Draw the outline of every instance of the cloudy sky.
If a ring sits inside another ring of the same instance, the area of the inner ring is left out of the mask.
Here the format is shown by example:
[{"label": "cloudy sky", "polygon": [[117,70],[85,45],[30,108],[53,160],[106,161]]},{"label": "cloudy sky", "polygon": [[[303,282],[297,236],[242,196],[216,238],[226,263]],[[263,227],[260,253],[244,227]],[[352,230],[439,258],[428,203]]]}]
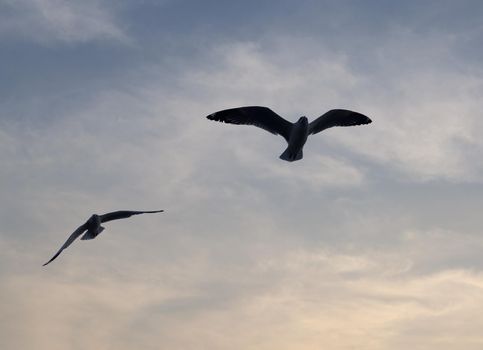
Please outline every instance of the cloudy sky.
[{"label": "cloudy sky", "polygon": [[[483,3],[479,1],[304,1],[86,0],[0,0],[0,349],[136,349],[332,350],[481,349],[483,345],[483,215],[483,98]],[[305,114],[312,120],[332,108],[354,109],[373,118],[370,126],[332,129],[309,139],[302,161],[290,163],[277,159],[286,141],[259,129],[211,122],[203,118],[214,111],[244,105],[266,105],[293,122]],[[144,210],[165,209],[165,213],[112,222],[97,240],[76,242],[49,266],[40,267],[90,214],[120,209]]]}]

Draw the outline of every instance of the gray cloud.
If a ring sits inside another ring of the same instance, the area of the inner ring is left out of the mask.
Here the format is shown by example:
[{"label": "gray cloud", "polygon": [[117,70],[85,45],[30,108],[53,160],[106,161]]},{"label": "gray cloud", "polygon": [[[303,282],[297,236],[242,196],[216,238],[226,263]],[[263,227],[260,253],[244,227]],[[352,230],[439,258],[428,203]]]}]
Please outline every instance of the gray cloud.
[{"label": "gray cloud", "polygon": [[3,0],[0,4],[3,13],[1,17],[0,35],[5,36],[23,37],[47,45],[58,43],[76,43],[99,39],[106,39],[127,42],[128,38],[116,22],[115,18],[102,1],[92,0],[80,2],[65,0],[51,0],[17,1]]}]

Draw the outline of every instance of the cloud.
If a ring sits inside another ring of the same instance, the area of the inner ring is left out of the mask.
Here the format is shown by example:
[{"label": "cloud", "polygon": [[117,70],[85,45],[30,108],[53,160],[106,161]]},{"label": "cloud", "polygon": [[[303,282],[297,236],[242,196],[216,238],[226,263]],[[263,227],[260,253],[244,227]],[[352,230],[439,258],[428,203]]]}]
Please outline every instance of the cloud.
[{"label": "cloud", "polygon": [[[415,274],[411,271],[416,264],[424,263],[428,251],[418,249],[427,240],[423,232],[410,238],[402,251],[397,248],[381,251],[373,250],[365,252],[337,251],[325,246],[296,249],[279,242],[256,251],[255,242],[249,243],[251,252],[235,249],[235,242],[223,241],[223,248],[243,258],[235,261],[222,256],[216,247],[200,249],[185,241],[185,254],[174,261],[154,264],[141,263],[141,272],[130,260],[92,265],[66,259],[62,264],[47,271],[35,271],[31,268],[2,279],[2,300],[6,301],[0,319],[2,326],[11,336],[1,338],[5,347],[31,346],[56,348],[96,346],[100,348],[129,349],[135,344],[154,349],[161,343],[167,346],[193,347],[246,349],[252,347],[259,349],[302,349],[326,346],[332,349],[344,349],[356,346],[360,349],[406,349],[410,345],[451,349],[458,346],[476,350],[481,343],[480,330],[483,323],[481,312],[483,277],[478,271],[452,267]],[[451,241],[440,240],[438,244],[443,256],[450,251]],[[24,329],[29,329],[29,337],[20,336]],[[466,249],[473,243],[467,240]]]},{"label": "cloud", "polygon": [[481,168],[478,161],[483,150],[478,131],[480,123],[477,111],[483,107],[475,96],[481,93],[483,86],[483,77],[480,71],[469,62],[464,62],[459,58],[460,50],[456,43],[444,34],[434,33],[427,33],[424,37],[410,30],[402,30],[388,35],[388,40],[376,48],[372,58],[378,67],[378,72],[374,74],[363,73],[359,75],[360,86],[356,87],[358,93],[355,99],[362,110],[374,119],[370,132],[360,133],[355,140],[343,132],[337,132],[327,135],[330,139],[350,147],[355,147],[366,156],[391,168],[401,171],[403,176],[411,181],[419,181],[424,182],[439,179],[457,182],[481,182]]},{"label": "cloud", "polygon": [[3,9],[0,19],[0,36],[9,37],[22,37],[42,44],[49,45],[57,43],[81,43],[96,40],[113,40],[119,42],[127,42],[128,38],[117,22],[112,12],[108,10],[103,1],[91,0],[82,2],[66,0],[23,0],[17,1],[3,0],[0,5]]},{"label": "cloud", "polygon": [[[69,98],[49,97],[36,90],[34,98],[11,99],[0,130],[0,179],[4,201],[0,213],[0,299],[4,302],[0,316],[0,348],[82,348],[123,349],[133,348],[286,349],[328,348],[335,349],[480,348],[482,278],[478,211],[480,204],[478,183],[465,187],[459,183],[480,181],[478,121],[480,75],[463,65],[441,34],[424,32],[420,41],[413,33],[388,31],[373,40],[365,58],[346,40],[335,48],[316,35],[297,36],[275,31],[246,41],[208,37],[196,51],[196,59],[183,52],[150,61],[130,62],[128,72],[89,91],[89,98],[77,99],[77,86],[68,92]],[[369,127],[333,128],[308,140],[303,161],[290,164],[277,159],[285,146],[284,140],[258,129],[210,122],[203,117],[216,110],[247,104],[265,104],[292,121],[302,114],[314,118],[331,108],[344,107],[361,111],[375,119]],[[3,5],[14,14],[30,15],[42,39],[22,31],[29,40],[52,43],[81,42],[103,38],[118,39],[104,29],[84,38],[63,36],[63,21],[39,18],[40,5],[70,12],[119,23],[101,3],[40,2]],[[106,231],[93,242],[76,242],[53,264],[40,268],[73,229],[93,212],[138,209],[167,209],[164,214],[109,223]],[[430,187],[433,180],[443,180],[440,186]]]}]

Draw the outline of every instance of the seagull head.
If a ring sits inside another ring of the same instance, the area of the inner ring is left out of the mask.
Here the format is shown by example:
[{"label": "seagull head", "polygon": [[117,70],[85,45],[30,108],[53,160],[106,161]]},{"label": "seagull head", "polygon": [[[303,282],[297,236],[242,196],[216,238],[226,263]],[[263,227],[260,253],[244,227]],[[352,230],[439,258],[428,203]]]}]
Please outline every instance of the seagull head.
[{"label": "seagull head", "polygon": [[99,216],[100,215],[94,214],[88,219],[88,223],[90,227],[99,227],[101,224],[101,220]]},{"label": "seagull head", "polygon": [[307,125],[308,125],[308,120],[306,116],[302,116],[302,118],[301,116],[297,122],[298,124]]}]

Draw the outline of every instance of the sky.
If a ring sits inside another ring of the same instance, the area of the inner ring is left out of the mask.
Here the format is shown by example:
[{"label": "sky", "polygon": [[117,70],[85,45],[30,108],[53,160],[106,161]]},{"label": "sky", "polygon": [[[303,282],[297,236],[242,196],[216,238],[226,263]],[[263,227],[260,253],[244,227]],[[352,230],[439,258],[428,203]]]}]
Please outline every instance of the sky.
[{"label": "sky", "polygon": [[[87,0],[0,0],[0,288],[0,349],[135,349],[332,350],[481,349],[483,344],[483,236],[481,231],[483,199],[483,98],[483,3],[479,1],[302,1]],[[290,163],[277,159],[285,148],[284,139],[257,128],[214,123],[204,117],[216,111],[246,105],[266,105],[292,122],[304,114],[311,120],[334,108],[353,109],[372,118],[372,125],[330,129],[308,139],[302,161]],[[138,216],[106,224],[106,230],[93,241],[77,241],[48,266],[42,267],[72,232],[91,215],[118,210],[166,210],[162,214]]]}]

